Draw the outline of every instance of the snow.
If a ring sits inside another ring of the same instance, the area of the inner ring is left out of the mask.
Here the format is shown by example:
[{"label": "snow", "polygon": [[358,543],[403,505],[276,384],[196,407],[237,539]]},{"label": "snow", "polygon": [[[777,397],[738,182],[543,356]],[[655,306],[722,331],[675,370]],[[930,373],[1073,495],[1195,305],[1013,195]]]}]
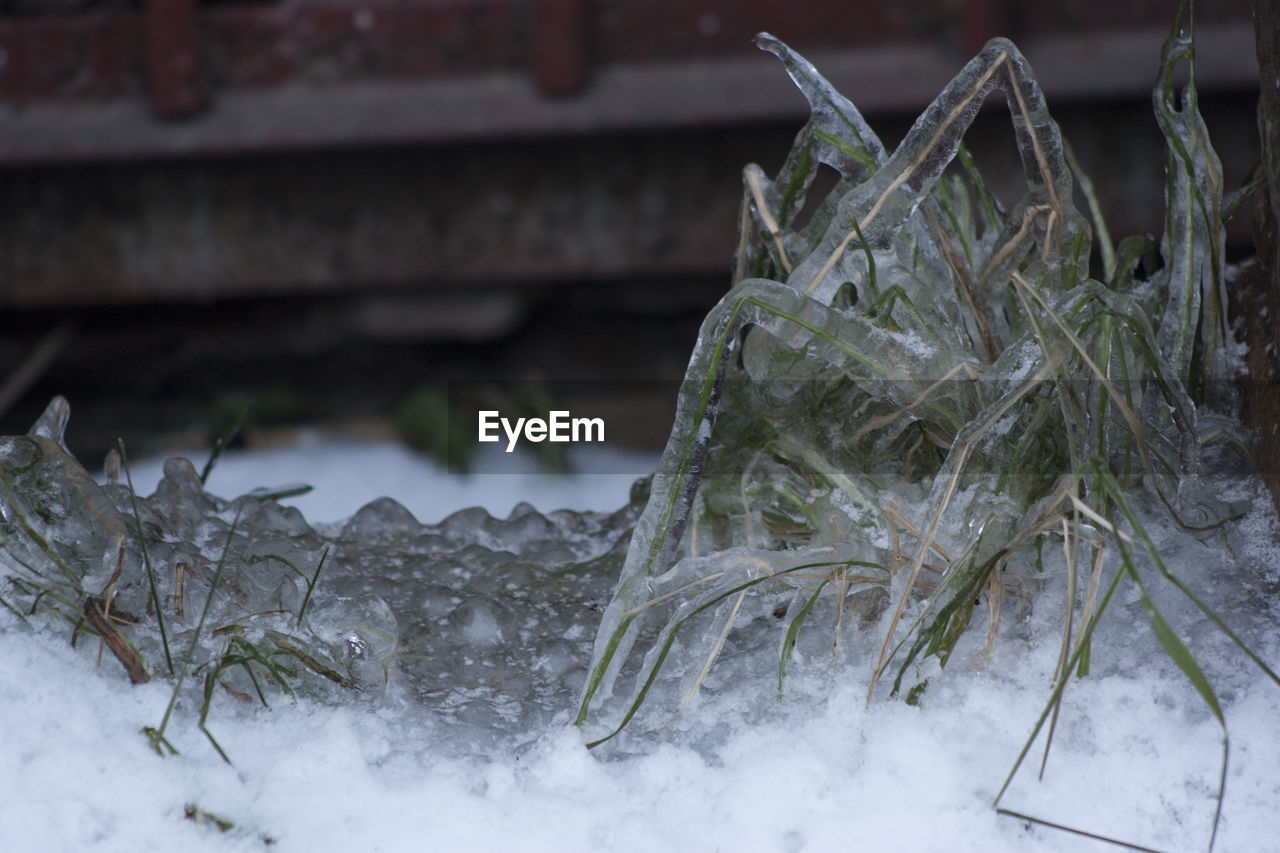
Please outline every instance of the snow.
[{"label": "snow", "polygon": [[[651,473],[656,462],[652,455],[586,446],[574,447],[570,459],[574,475],[545,473],[534,456],[520,453],[506,454],[500,447],[480,446],[469,474],[450,476],[428,457],[393,442],[360,442],[304,432],[296,445],[224,454],[217,462],[207,485],[209,491],[229,499],[257,488],[303,483],[314,487],[311,493],[282,501],[299,509],[310,523],[334,522],[352,515],[356,509],[382,496],[392,496],[422,522],[436,522],[459,509],[480,505],[497,517],[504,517],[519,501],[528,501],[543,509],[612,510],[626,503],[633,481]],[[149,494],[162,475],[163,457],[133,461],[131,471],[139,494]],[[167,454],[188,456],[201,466],[208,455],[207,449]]]},{"label": "snow", "polygon": [[[218,710],[208,721],[234,765],[225,764],[196,727],[195,709],[179,704],[167,733],[181,754],[160,759],[139,730],[160,723],[172,691],[162,680],[132,688],[109,656],[96,666],[96,643],[71,647],[0,612],[0,851],[264,850],[660,850],[809,851],[834,850],[1064,851],[1108,849],[1097,842],[997,814],[990,806],[1045,704],[1057,651],[1051,586],[1030,618],[986,656],[973,651],[934,680],[919,707],[885,698],[864,702],[870,673],[857,641],[843,647],[841,664],[814,655],[791,663],[785,699],[776,702],[772,684],[715,682],[661,734],[638,734],[589,752],[566,711],[553,724],[464,751],[449,751],[450,727],[399,692],[338,706],[278,697],[269,709]],[[1003,807],[1160,850],[1205,850],[1210,836],[1222,748],[1221,728],[1128,609],[1109,621],[1089,678],[1070,684],[1043,783],[1037,781],[1043,736],[1013,781]],[[293,500],[312,521],[337,521],[378,495],[391,495],[425,522],[477,503],[499,516],[523,499],[546,511],[562,506],[610,510],[626,501],[632,473],[552,478],[534,473],[449,476],[404,448],[312,440],[293,448],[227,454],[215,471],[209,490],[228,497],[257,486],[306,481],[316,490]],[[1277,850],[1273,819],[1280,809],[1280,691],[1211,632],[1196,654],[1220,692],[1232,741],[1217,851]],[[1275,518],[1261,487],[1246,482],[1233,497],[1251,508],[1232,558],[1272,567],[1258,582],[1272,589],[1280,559]],[[1273,620],[1241,629],[1274,669],[1280,658]],[[160,476],[160,462],[135,462],[134,479],[144,495]],[[234,822],[228,832],[183,816],[197,809]],[[594,460],[609,471],[654,464],[638,459]],[[1204,561],[1204,553],[1188,545],[1177,558]]]}]

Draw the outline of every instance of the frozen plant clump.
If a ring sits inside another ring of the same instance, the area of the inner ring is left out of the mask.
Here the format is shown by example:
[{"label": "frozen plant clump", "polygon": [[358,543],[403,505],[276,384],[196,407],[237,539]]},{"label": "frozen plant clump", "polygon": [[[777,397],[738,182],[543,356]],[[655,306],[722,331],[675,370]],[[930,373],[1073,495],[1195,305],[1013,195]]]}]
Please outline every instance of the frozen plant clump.
[{"label": "frozen plant clump", "polygon": [[[751,624],[775,625],[775,687],[819,610],[835,621],[826,646],[838,651],[851,622],[877,631],[868,700],[887,674],[891,690],[917,702],[970,627],[985,621],[988,646],[995,642],[1006,602],[1028,604],[1046,577],[1047,555],[1060,554],[1067,592],[1053,709],[1069,672],[1086,672],[1094,626],[1121,585],[1138,598],[1155,638],[1222,721],[1214,691],[1148,591],[1172,589],[1243,647],[1196,593],[1197,579],[1172,576],[1134,509],[1152,499],[1185,530],[1210,531],[1229,517],[1200,484],[1202,457],[1230,439],[1230,420],[1213,412],[1229,399],[1222,226],[1235,200],[1223,198],[1221,169],[1198,110],[1194,80],[1176,93],[1173,69],[1192,60],[1191,20],[1181,13],[1163,53],[1153,106],[1169,148],[1166,231],[1159,244],[1141,236],[1113,245],[1097,216],[1102,276],[1089,273],[1093,230],[1075,206],[1071,155],[1026,59],[1008,39],[994,39],[958,73],[890,153],[856,109],[796,52],[766,33],[756,43],[777,57],[808,100],[812,112],[776,177],[747,165],[734,284],[704,322],[680,391],[675,423],[597,639],[577,718],[594,746],[613,737],[650,703],[671,706],[694,697],[724,648],[743,644]],[[1011,209],[1002,206],[983,182],[961,140],[987,95],[998,91],[1008,105],[1027,190]],[[837,184],[823,200],[807,196],[821,167],[837,172]]]},{"label": "frozen plant clump", "polygon": [[267,703],[271,694],[296,693],[329,702],[394,694],[413,698],[443,723],[469,725],[476,737],[454,737],[452,747],[461,750],[491,742],[497,732],[522,733],[571,707],[589,655],[592,630],[606,600],[638,508],[610,514],[558,512],[545,516],[522,504],[504,521],[480,509],[464,510],[436,525],[424,525],[389,497],[368,504],[331,537],[316,532],[296,509],[282,506],[270,492],[254,492],[229,502],[206,492],[196,468],[184,458],[169,459],[154,495],[139,498],[128,482],[96,483],[63,443],[70,406],[58,397],[27,435],[0,437],[0,604],[37,626],[53,627],[77,643],[100,641],[136,684],[162,676],[175,684],[174,701],[158,727],[145,729],[158,752],[174,751],[165,729],[178,700],[187,694],[199,710],[202,728],[212,708]]}]

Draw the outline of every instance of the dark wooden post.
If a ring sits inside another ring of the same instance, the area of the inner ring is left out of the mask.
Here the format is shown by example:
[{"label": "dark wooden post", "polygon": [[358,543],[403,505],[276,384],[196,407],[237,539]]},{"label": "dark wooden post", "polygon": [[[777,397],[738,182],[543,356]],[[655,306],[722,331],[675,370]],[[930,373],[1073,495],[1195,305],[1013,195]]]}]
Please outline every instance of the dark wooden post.
[{"label": "dark wooden post", "polygon": [[163,118],[182,118],[196,113],[208,103],[208,93],[200,77],[197,48],[197,0],[148,0],[143,5],[143,32],[145,41],[147,81],[154,111]]},{"label": "dark wooden post", "polygon": [[1259,202],[1255,229],[1256,257],[1243,267],[1236,283],[1236,297],[1245,325],[1248,354],[1249,379],[1245,389],[1244,412],[1246,420],[1259,431],[1258,463],[1260,471],[1280,509],[1280,333],[1280,239],[1277,234],[1280,223],[1280,0],[1253,0],[1255,37],[1260,76],[1258,122],[1266,183]]},{"label": "dark wooden post", "polygon": [[533,7],[531,50],[531,69],[536,83],[543,94],[564,95],[579,93],[586,85],[589,75],[588,41],[589,31],[587,0],[535,0]]},{"label": "dark wooden post", "polygon": [[1280,243],[1277,239],[1277,227],[1280,222],[1280,0],[1254,0],[1254,21],[1256,45],[1260,76],[1260,93],[1258,114],[1263,166],[1267,180],[1267,214],[1263,222],[1268,233],[1261,235],[1268,244],[1259,243],[1259,249],[1267,248],[1271,251],[1266,258],[1272,277],[1272,284],[1280,288],[1280,254]]}]

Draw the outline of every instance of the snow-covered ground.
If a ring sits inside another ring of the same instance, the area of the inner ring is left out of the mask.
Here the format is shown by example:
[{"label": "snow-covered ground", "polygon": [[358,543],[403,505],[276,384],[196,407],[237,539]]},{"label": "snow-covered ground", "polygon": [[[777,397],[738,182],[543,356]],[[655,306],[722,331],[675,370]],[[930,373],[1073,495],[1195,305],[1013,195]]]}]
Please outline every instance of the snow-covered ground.
[{"label": "snow-covered ground", "polygon": [[[626,503],[634,480],[652,473],[657,456],[580,445],[571,452],[573,476],[545,473],[534,456],[521,453],[506,454],[498,445],[481,446],[468,475],[449,476],[429,457],[394,442],[361,442],[330,438],[319,433],[303,432],[294,446],[228,453],[218,458],[207,485],[212,493],[230,498],[258,487],[272,488],[302,483],[313,487],[311,492],[283,502],[297,507],[310,523],[339,521],[376,498],[390,495],[425,523],[438,521],[458,509],[482,505],[495,517],[504,517],[519,501],[528,501],[543,511],[560,508],[610,511]],[[131,469],[139,494],[148,494],[162,475],[163,457],[134,462]],[[187,454],[200,468],[209,455],[206,450]]]},{"label": "snow-covered ground", "polygon": [[[336,707],[280,697],[271,708],[210,721],[235,765],[226,765],[196,728],[196,714],[181,708],[168,729],[180,755],[158,758],[139,730],[160,723],[172,690],[160,681],[132,688],[112,661],[95,666],[96,644],[68,645],[0,613],[0,851],[145,850],[423,851],[427,850],[1054,851],[1111,849],[1106,844],[996,814],[991,804],[1044,705],[1057,652],[1051,612],[1053,588],[1018,636],[949,669],[918,708],[892,699],[864,702],[869,673],[852,642],[834,676],[830,659],[795,662],[786,698],[777,703],[770,683],[716,689],[684,713],[670,736],[592,754],[567,720],[461,757],[423,748],[449,735],[394,690],[385,699]],[[1132,601],[1114,613],[1089,678],[1071,684],[1043,782],[1036,779],[1041,750],[1033,750],[1001,804],[1010,809],[1159,850],[1207,849],[1222,755],[1222,730],[1181,674],[1162,656]],[[228,454],[215,471],[209,490],[228,498],[257,486],[307,481],[316,491],[294,501],[311,522],[336,521],[380,494],[393,496],[424,522],[477,503],[501,517],[522,499],[540,508],[614,509],[625,502],[633,476],[585,474],[571,478],[502,474],[449,477],[410,451],[388,445],[335,444],[318,439],[292,449]],[[1225,803],[1215,850],[1280,851],[1280,688],[1260,676],[1218,633],[1199,631],[1196,653],[1220,691],[1231,738]],[[1237,541],[1178,552],[1183,566],[1221,554],[1275,571],[1280,561],[1276,521],[1260,488],[1240,485],[1236,503],[1254,507]],[[1273,669],[1280,665],[1280,642],[1241,589],[1242,630]],[[147,494],[160,475],[159,462],[139,461],[132,470],[140,493]],[[204,812],[235,824],[222,833],[211,820],[191,820]]]}]

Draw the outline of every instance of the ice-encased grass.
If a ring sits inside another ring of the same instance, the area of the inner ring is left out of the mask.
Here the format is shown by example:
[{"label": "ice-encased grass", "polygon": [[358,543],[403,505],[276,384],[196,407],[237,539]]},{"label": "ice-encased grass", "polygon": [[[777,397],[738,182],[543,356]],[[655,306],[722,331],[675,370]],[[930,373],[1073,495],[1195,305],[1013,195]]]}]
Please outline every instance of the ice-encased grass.
[{"label": "ice-encased grass", "polygon": [[[501,520],[478,508],[457,512],[437,524],[422,524],[390,497],[371,502],[340,526],[320,532],[269,492],[256,490],[228,502],[205,491],[201,476],[186,458],[169,459],[153,495],[137,496],[124,454],[109,462],[107,484],[96,483],[63,443],[70,405],[58,397],[26,436],[0,437],[0,605],[79,644],[99,640],[135,684],[163,678],[173,684],[170,702],[140,727],[157,754],[174,754],[179,746],[168,735],[175,712],[198,715],[198,728],[225,760],[232,760],[206,725],[212,716],[294,693],[336,703],[382,697],[389,683],[454,728],[459,753],[502,736],[520,735],[570,709],[585,667],[597,614],[607,600],[639,503],[612,513],[558,511],[543,515],[523,503]],[[116,465],[122,465],[125,483],[114,480]]]},{"label": "ice-encased grass", "polygon": [[[1061,550],[1067,585],[1056,685],[1044,715],[1054,720],[1070,672],[1086,673],[1095,626],[1122,583],[1137,594],[1153,635],[1221,723],[1223,718],[1214,690],[1148,590],[1161,585],[1183,594],[1278,684],[1275,676],[1200,599],[1199,579],[1173,576],[1130,506],[1138,495],[1151,495],[1186,531],[1207,533],[1230,516],[1198,482],[1205,447],[1229,437],[1229,420],[1213,412],[1231,400],[1223,251],[1225,209],[1221,170],[1198,110],[1194,81],[1173,92],[1174,67],[1193,60],[1192,22],[1183,9],[1163,52],[1153,104],[1169,150],[1166,227],[1157,261],[1148,239],[1102,240],[1104,280],[1090,278],[1091,228],[1076,209],[1067,149],[1028,63],[1012,42],[995,38],[945,88],[890,155],[855,108],[804,59],[768,34],[757,43],[780,59],[813,111],[776,178],[746,167],[735,285],[705,319],[680,392],[676,421],[599,634],[577,719],[595,745],[610,739],[636,718],[663,677],[681,685],[663,694],[667,702],[692,699],[736,625],[772,615],[778,626],[777,681],[817,600],[835,598],[834,653],[849,620],[880,626],[868,701],[884,675],[913,703],[927,690],[925,658],[944,664],[985,601],[989,645],[995,642],[1006,597],[1028,601],[1044,573],[1044,550]],[[1028,190],[1007,212],[988,190],[960,141],[985,97],[998,89],[1007,101]],[[836,170],[838,182],[823,200],[806,198],[820,165]]]}]

